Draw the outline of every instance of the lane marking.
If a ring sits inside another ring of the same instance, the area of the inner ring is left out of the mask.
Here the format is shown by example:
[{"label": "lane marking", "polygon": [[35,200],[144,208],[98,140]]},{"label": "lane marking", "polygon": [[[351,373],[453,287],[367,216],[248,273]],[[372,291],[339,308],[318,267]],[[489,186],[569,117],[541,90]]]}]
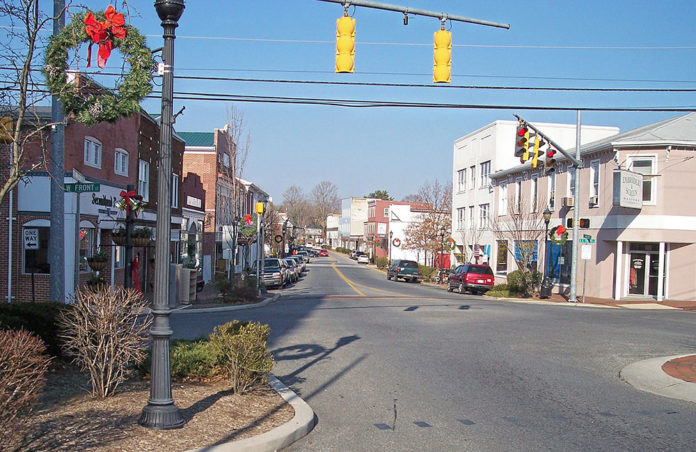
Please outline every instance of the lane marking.
[{"label": "lane marking", "polygon": [[344,276],[342,272],[336,267],[335,262],[332,262],[332,267],[339,277],[345,281],[355,292],[364,297],[365,296],[367,296],[356,287],[354,285],[351,280]]}]

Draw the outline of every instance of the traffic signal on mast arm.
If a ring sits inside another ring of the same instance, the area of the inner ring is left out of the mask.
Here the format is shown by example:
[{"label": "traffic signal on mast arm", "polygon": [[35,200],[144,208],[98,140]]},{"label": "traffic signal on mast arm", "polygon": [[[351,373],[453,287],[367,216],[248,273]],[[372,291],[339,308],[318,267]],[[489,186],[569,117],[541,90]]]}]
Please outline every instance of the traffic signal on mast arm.
[{"label": "traffic signal on mast arm", "polygon": [[[540,148],[546,144],[539,136],[540,135],[535,135],[535,139],[534,146],[532,153],[532,160],[531,164],[532,168],[537,168],[539,159],[541,153]],[[542,161],[542,166],[543,164],[543,159]]]},{"label": "traffic signal on mast arm", "polygon": [[349,17],[346,10],[343,17],[337,19],[335,73],[354,73],[355,40],[355,19]]},{"label": "traffic signal on mast arm", "polygon": [[529,156],[529,152],[528,148],[529,144],[529,129],[526,124],[522,123],[518,123],[515,139],[515,157],[519,157],[521,162],[523,163],[527,161]]},{"label": "traffic signal on mast arm", "polygon": [[549,147],[547,152],[546,155],[547,156],[546,160],[546,164],[545,173],[547,174],[551,173],[555,171],[555,164],[556,160],[555,155],[557,151],[551,147]]},{"label": "traffic signal on mast arm", "polygon": [[451,32],[444,30],[444,21],[440,29],[434,33],[434,55],[433,78],[433,82],[438,83],[451,83],[451,40],[452,42]]}]

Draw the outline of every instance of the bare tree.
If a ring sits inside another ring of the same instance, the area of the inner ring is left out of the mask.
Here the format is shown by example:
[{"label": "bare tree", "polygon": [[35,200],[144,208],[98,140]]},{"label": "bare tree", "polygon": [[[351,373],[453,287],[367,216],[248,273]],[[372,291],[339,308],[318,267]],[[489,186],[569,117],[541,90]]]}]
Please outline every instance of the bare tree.
[{"label": "bare tree", "polygon": [[46,161],[46,140],[51,123],[39,117],[36,107],[49,96],[41,87],[41,82],[34,79],[32,67],[38,65],[36,59],[47,42],[40,37],[45,33],[49,21],[54,18],[43,15],[40,9],[38,0],[1,0],[0,5],[0,17],[5,17],[7,26],[4,31],[4,39],[0,40],[0,65],[4,67],[0,75],[0,143],[7,143],[9,146],[0,146],[0,152],[7,153],[9,166],[0,173],[0,204],[26,173],[35,169],[42,165],[41,161],[28,161],[25,152],[29,144],[38,145]]},{"label": "bare tree", "polygon": [[315,213],[317,217],[315,221],[322,227],[322,235],[326,236],[326,220],[329,214],[336,212],[340,207],[340,199],[338,195],[338,189],[336,185],[329,181],[322,181],[315,186],[311,194]]},{"label": "bare tree", "polygon": [[[406,237],[404,245],[406,249],[421,250],[434,257],[443,247],[443,242],[451,235],[451,211],[452,195],[448,185],[441,184],[437,179],[421,186],[417,194],[408,196],[415,201],[426,204],[431,208],[421,215],[422,221],[412,223],[406,230]],[[443,236],[439,236],[441,230],[445,231]]]},{"label": "bare tree", "polygon": [[291,185],[283,194],[283,208],[288,215],[293,226],[297,228],[304,228],[312,223],[316,215],[313,215],[312,211],[312,207],[310,203],[300,187],[296,185]]},{"label": "bare tree", "polygon": [[[533,209],[527,198],[521,197],[514,202],[508,203],[506,216],[491,216],[490,225],[492,231],[498,240],[507,240],[512,243],[508,250],[520,270],[526,271],[532,268],[532,263],[538,251],[539,240],[544,236],[545,225],[539,208]],[[537,203],[537,207],[545,205],[545,201]]]}]

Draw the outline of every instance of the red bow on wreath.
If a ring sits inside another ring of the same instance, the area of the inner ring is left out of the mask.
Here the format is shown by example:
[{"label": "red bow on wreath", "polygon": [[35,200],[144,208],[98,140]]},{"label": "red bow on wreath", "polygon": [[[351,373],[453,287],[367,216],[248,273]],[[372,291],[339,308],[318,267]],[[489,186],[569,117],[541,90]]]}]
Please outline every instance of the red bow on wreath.
[{"label": "red bow on wreath", "polygon": [[251,226],[252,222],[253,224],[252,218],[250,214],[246,214],[246,217],[245,215],[244,220],[247,225],[247,226]]},{"label": "red bow on wreath", "polygon": [[[120,39],[124,39],[126,35],[126,30],[122,27],[126,24],[123,14],[119,13],[110,5],[105,12],[105,19],[102,23],[98,21],[90,11],[84,19],[85,26],[85,30],[94,43],[99,44],[98,57],[98,64],[99,68],[104,68],[112,50],[113,46],[112,39],[116,38]],[[91,59],[92,43],[90,43],[88,50],[88,60],[87,67],[91,66]]]},{"label": "red bow on wreath", "polygon": [[564,226],[560,225],[556,228],[555,233],[556,235],[560,237],[560,235],[561,237],[566,230],[566,229]]}]

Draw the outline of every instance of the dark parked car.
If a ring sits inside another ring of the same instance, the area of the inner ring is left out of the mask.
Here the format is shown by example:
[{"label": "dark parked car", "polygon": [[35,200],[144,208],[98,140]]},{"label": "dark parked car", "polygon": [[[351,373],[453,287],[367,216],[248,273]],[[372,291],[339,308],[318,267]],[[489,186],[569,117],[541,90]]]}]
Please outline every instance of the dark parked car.
[{"label": "dark parked car", "polygon": [[262,280],[266,287],[282,287],[286,282],[286,277],[284,273],[286,271],[280,259],[276,258],[266,258],[264,261]]},{"label": "dark parked car", "polygon": [[473,294],[479,293],[483,294],[492,288],[495,282],[495,278],[492,270],[488,265],[468,264],[458,266],[449,276],[448,281],[448,291],[452,291],[456,288],[459,293],[464,293],[465,290],[469,290]]},{"label": "dark parked car", "polygon": [[410,260],[394,260],[387,270],[387,280],[402,278],[406,281],[419,282],[422,277],[419,271],[418,263]]}]

